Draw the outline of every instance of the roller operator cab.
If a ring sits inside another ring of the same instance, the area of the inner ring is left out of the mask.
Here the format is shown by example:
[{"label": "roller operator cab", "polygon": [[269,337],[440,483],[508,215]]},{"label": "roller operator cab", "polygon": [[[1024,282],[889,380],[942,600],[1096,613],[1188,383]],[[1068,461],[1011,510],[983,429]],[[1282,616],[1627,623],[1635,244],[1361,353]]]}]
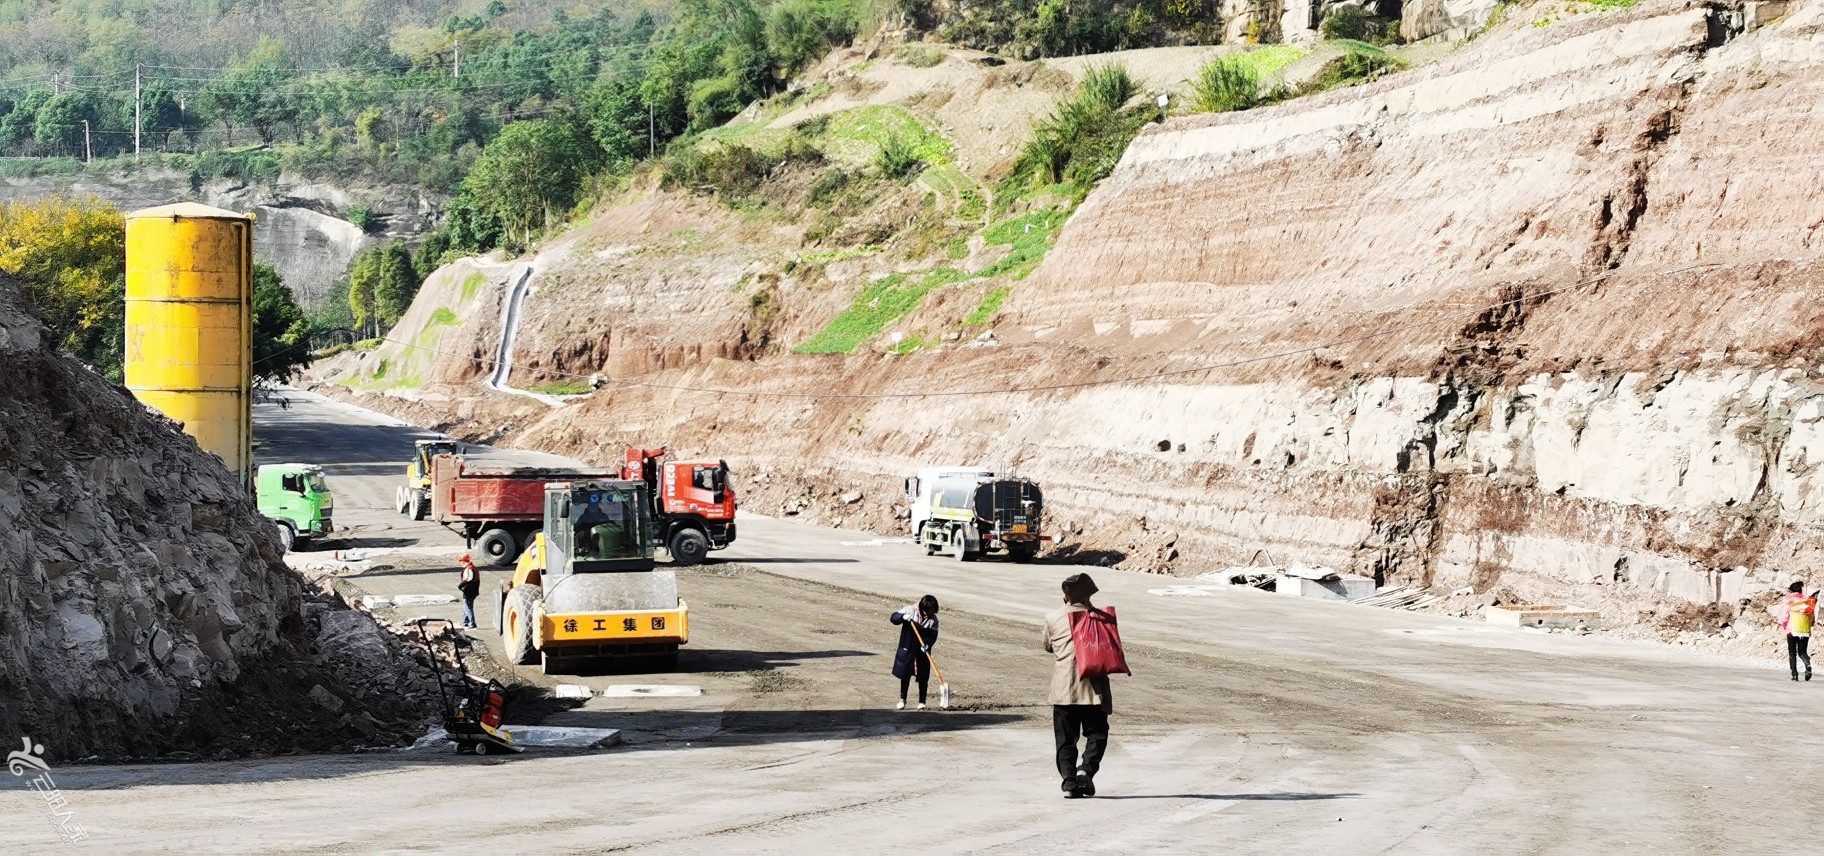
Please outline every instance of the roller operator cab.
[{"label": "roller operator cab", "polygon": [[701,564],[709,551],[724,549],[735,541],[737,501],[728,464],[720,460],[668,460],[666,448],[627,449],[621,477],[644,482],[654,497],[653,514],[655,544],[667,548],[673,564],[687,566]]},{"label": "roller operator cab", "polygon": [[928,555],[946,552],[961,561],[973,561],[988,552],[1003,552],[1015,561],[1024,562],[1033,559],[1050,536],[1043,533],[1043,496],[1038,484],[1027,479],[1011,478],[980,480],[973,478],[951,478],[938,481],[933,490],[928,520],[921,530],[920,542]]},{"label": "roller operator cab", "polygon": [[543,527],[520,556],[511,582],[501,590],[497,613],[507,655],[512,662],[524,665],[540,662],[546,672],[562,673],[579,661],[606,658],[646,657],[661,671],[675,668],[679,647],[688,641],[688,605],[679,597],[675,572],[655,569],[651,502],[645,482],[622,480],[589,480],[546,484]]},{"label": "roller operator cab", "polygon": [[406,483],[396,488],[395,507],[399,512],[410,516],[415,520],[423,520],[430,515],[432,506],[432,489],[433,461],[439,455],[460,453],[460,445],[457,441],[446,438],[415,441],[413,458],[406,468]]},{"label": "roller operator cab", "polygon": [[287,551],[312,539],[329,535],[333,530],[333,499],[320,467],[308,464],[269,464],[258,467],[256,475],[256,495],[259,512],[279,525],[282,544]]}]

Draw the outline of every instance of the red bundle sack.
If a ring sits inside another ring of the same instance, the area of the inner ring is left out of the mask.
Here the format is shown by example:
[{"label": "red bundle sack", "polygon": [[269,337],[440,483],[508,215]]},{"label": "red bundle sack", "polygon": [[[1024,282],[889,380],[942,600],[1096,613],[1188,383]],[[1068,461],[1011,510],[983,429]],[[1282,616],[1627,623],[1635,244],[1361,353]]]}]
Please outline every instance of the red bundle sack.
[{"label": "red bundle sack", "polygon": [[1131,675],[1120,638],[1114,608],[1099,609],[1091,607],[1087,612],[1070,612],[1071,633],[1079,677],[1084,679],[1111,675],[1117,673]]}]

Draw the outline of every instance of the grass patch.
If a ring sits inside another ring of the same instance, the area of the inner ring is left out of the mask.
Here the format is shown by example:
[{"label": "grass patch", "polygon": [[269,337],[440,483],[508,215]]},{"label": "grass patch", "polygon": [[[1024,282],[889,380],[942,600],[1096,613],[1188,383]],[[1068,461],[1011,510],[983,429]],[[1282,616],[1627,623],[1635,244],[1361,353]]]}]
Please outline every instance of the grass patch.
[{"label": "grass patch", "polygon": [[461,286],[461,298],[465,301],[473,300],[481,286],[486,282],[487,278],[484,274],[478,272],[471,274],[465,278]]},{"label": "grass patch", "polygon": [[1010,292],[1010,286],[1001,286],[990,291],[970,314],[966,317],[964,324],[969,327],[982,326],[988,324],[998,312]]},{"label": "grass patch", "polygon": [[933,344],[921,336],[908,336],[890,348],[888,352],[897,355],[906,355],[923,349]]},{"label": "grass patch", "polygon": [[1373,46],[1360,43],[1353,43],[1364,50],[1355,49],[1325,64],[1318,74],[1299,88],[1298,95],[1309,95],[1363,83],[1405,69],[1405,64],[1395,56]]},{"label": "grass patch", "polygon": [[559,396],[564,395],[582,395],[592,392],[592,388],[588,383],[578,380],[564,380],[537,384],[528,387],[529,391],[547,395]]},{"label": "grass patch", "polygon": [[931,68],[942,63],[948,53],[941,48],[921,43],[910,43],[901,47],[896,53],[895,58],[906,65],[916,68]]},{"label": "grass patch", "polygon": [[903,108],[892,106],[870,106],[841,112],[828,116],[818,136],[824,150],[831,158],[853,164],[875,163],[890,143],[912,158],[934,166],[950,163],[952,151],[950,143]]},{"label": "grass patch", "polygon": [[434,326],[458,326],[461,322],[457,315],[447,307],[440,307],[434,311],[429,323]]},{"label": "grass patch", "polygon": [[1253,73],[1257,79],[1264,79],[1281,71],[1309,53],[1305,49],[1291,45],[1269,45],[1229,57]]},{"label": "grass patch", "polygon": [[1138,84],[1121,65],[1095,67],[1086,72],[1077,89],[1048,116],[1034,124],[1033,135],[1016,160],[1014,169],[1003,182],[1001,197],[1028,198],[1034,188],[1063,184],[1071,186],[1071,198],[1080,199],[1111,172],[1131,141],[1146,123],[1161,118],[1161,110],[1150,101],[1128,108],[1123,107],[1138,92]]},{"label": "grass patch", "polygon": [[1192,83],[1192,105],[1194,110],[1201,113],[1217,113],[1246,110],[1260,102],[1260,78],[1251,68],[1234,57],[1225,57],[1214,61],[1201,68],[1197,77]]},{"label": "grass patch", "polygon": [[991,245],[1012,247],[1011,252],[999,262],[980,272],[979,276],[984,278],[1005,276],[1016,280],[1023,279],[1035,269],[1055,242],[1057,236],[1068,217],[1068,212],[1052,208],[1042,208],[996,224],[983,232],[984,241]]},{"label": "grass patch", "polygon": [[871,244],[859,247],[839,249],[814,253],[800,257],[797,261],[799,265],[827,264],[852,258],[880,253],[884,249],[879,245]]},{"label": "grass patch", "polygon": [[855,298],[854,302],[814,337],[793,349],[798,353],[851,353],[856,347],[880,334],[889,324],[913,311],[927,294],[934,289],[968,280],[972,276],[958,268],[939,267],[920,274],[895,273],[874,281]]}]

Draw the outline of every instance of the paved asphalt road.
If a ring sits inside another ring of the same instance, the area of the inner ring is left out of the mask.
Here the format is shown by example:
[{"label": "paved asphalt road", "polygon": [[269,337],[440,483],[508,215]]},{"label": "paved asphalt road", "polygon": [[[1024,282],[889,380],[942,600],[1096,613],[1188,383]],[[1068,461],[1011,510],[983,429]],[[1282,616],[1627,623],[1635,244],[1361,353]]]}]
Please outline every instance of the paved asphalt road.
[{"label": "paved asphalt road", "polygon": [[[1824,704],[1824,682],[1791,684],[1779,670],[1652,645],[1494,628],[1475,622],[1200,586],[1196,582],[1096,569],[1101,603],[1118,605],[1135,675],[1117,680],[1113,743],[1094,800],[1061,800],[1052,766],[1039,622],[1067,568],[945,561],[890,538],[743,516],[738,545],[680,576],[694,631],[677,675],[563,677],[598,689],[624,682],[701,686],[697,699],[598,699],[549,721],[625,728],[628,744],[608,751],[480,759],[426,751],[175,765],[75,767],[57,772],[72,807],[104,853],[250,852],[1031,853],[1772,853],[1809,832],[1824,755],[1812,733]],[[303,459],[327,464],[348,546],[386,550],[386,568],[350,578],[370,594],[448,592],[459,538],[391,511],[391,494],[416,429],[311,395],[293,395],[290,409],[258,408],[262,460]],[[958,690],[958,710],[893,712],[888,610],[928,591],[944,602],[940,665]],[[0,840],[46,849],[54,843],[35,796],[22,790],[0,801]],[[554,462],[502,453],[499,461]]]}]

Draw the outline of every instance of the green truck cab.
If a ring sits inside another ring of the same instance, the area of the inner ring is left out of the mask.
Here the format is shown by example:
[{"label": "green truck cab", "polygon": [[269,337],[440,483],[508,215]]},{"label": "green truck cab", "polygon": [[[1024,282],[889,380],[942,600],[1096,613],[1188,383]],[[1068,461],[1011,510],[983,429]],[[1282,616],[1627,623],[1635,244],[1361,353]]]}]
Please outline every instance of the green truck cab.
[{"label": "green truck cab", "polygon": [[314,537],[327,536],[333,529],[332,516],[333,500],[320,466],[308,464],[269,464],[258,467],[256,477],[256,492],[258,509],[262,515],[274,521],[279,527],[283,546],[288,551]]}]

